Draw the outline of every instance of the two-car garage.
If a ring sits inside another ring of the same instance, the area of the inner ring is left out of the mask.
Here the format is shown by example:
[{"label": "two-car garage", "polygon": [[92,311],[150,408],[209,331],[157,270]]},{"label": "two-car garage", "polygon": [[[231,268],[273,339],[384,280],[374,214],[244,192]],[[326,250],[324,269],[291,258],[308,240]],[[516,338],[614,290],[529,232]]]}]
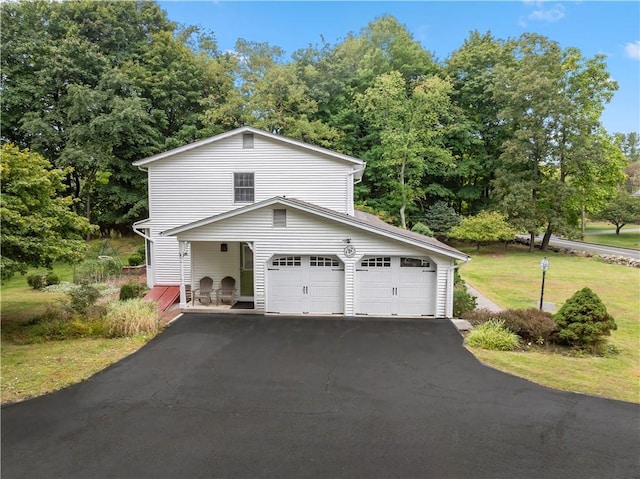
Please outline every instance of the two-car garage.
[{"label": "two-car garage", "polygon": [[[355,279],[355,313],[364,315],[435,316],[435,289],[436,267],[428,257],[367,256],[357,261]],[[344,314],[345,272],[344,264],[337,256],[289,255],[279,255],[271,258],[267,265],[267,312],[279,313]]]}]

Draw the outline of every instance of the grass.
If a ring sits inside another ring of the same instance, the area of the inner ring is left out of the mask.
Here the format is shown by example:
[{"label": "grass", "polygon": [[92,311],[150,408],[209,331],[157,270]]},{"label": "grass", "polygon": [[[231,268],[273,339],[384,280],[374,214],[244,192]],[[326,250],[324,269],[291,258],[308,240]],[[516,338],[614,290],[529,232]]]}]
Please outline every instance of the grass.
[{"label": "grass", "polygon": [[18,401],[55,391],[84,380],[101,370],[136,351],[150,339],[144,336],[137,336],[132,338],[106,339],[84,339],[50,342],[39,344],[26,345],[2,344],[2,361],[0,369],[2,378],[1,399],[2,404]]},{"label": "grass", "polygon": [[[0,397],[2,403],[12,402],[54,391],[83,380],[135,351],[149,340],[150,336],[139,335],[131,338],[101,339],[73,339],[25,345],[17,345],[6,340],[6,335],[2,333],[2,347],[0,351],[1,367],[1,379]],[[62,293],[48,293],[31,289],[27,283],[27,276],[18,275],[0,284],[1,322],[3,332],[13,329],[33,317],[44,313],[50,305],[54,305],[67,296]],[[103,248],[105,254],[118,257],[125,263],[128,256],[136,250],[143,240],[137,237],[127,237],[108,241],[106,245],[102,240],[89,241],[89,258],[96,258]],[[63,264],[56,264],[53,269],[62,281],[72,281],[74,274],[74,266]],[[28,274],[45,271],[44,267],[29,270]]]},{"label": "grass", "polygon": [[607,340],[618,350],[619,354],[598,357],[587,355],[575,357],[554,353],[543,348],[527,352],[501,352],[470,348],[480,360],[496,368],[553,388],[599,395],[639,403],[640,399],[640,319],[638,286],[640,282],[640,269],[603,263],[593,258],[584,258],[552,253],[530,252],[516,247],[486,247],[478,255],[472,248],[466,251],[473,257],[471,262],[460,269],[460,274],[466,281],[503,308],[523,308],[536,307],[539,301],[541,284],[540,260],[546,255],[551,263],[545,281],[545,302],[554,302],[558,308],[576,291],[587,286],[598,294],[616,321],[618,328]]},{"label": "grass", "polygon": [[628,248],[633,249],[640,250],[640,232],[637,231],[638,225],[633,224],[627,225],[621,229],[620,234],[616,236],[615,232],[611,233],[600,233],[604,231],[615,231],[615,226],[609,223],[600,222],[598,223],[588,223],[586,229],[584,241],[593,244],[599,244],[608,246]]}]

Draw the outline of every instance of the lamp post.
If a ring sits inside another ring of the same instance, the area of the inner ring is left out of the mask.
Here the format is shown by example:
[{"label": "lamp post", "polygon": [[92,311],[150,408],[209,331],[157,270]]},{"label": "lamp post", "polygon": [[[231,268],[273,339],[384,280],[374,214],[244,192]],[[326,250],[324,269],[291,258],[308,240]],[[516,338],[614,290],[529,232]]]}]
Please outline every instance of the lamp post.
[{"label": "lamp post", "polygon": [[544,287],[545,285],[545,277],[546,273],[549,268],[549,260],[545,257],[541,260],[540,265],[542,272],[542,280],[541,291],[539,309],[543,310]]}]

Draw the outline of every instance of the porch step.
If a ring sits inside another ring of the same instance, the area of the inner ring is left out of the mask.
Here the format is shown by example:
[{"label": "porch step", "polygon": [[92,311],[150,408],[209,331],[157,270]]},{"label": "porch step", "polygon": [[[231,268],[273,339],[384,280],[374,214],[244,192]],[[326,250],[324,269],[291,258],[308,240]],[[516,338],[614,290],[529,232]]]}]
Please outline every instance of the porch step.
[{"label": "porch step", "polygon": [[148,301],[157,301],[159,309],[164,312],[174,303],[178,302],[180,294],[180,286],[155,286],[144,296],[143,300]]}]

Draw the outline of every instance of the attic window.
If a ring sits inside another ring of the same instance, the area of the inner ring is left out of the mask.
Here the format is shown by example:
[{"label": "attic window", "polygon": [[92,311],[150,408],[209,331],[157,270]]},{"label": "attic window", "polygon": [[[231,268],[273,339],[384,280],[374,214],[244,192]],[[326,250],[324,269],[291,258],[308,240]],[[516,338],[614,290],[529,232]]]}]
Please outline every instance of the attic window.
[{"label": "attic window", "polygon": [[276,227],[286,227],[286,209],[274,209],[273,212],[273,226]]},{"label": "attic window", "polygon": [[243,149],[253,149],[254,147],[254,137],[253,133],[246,133],[244,134],[243,135]]}]

